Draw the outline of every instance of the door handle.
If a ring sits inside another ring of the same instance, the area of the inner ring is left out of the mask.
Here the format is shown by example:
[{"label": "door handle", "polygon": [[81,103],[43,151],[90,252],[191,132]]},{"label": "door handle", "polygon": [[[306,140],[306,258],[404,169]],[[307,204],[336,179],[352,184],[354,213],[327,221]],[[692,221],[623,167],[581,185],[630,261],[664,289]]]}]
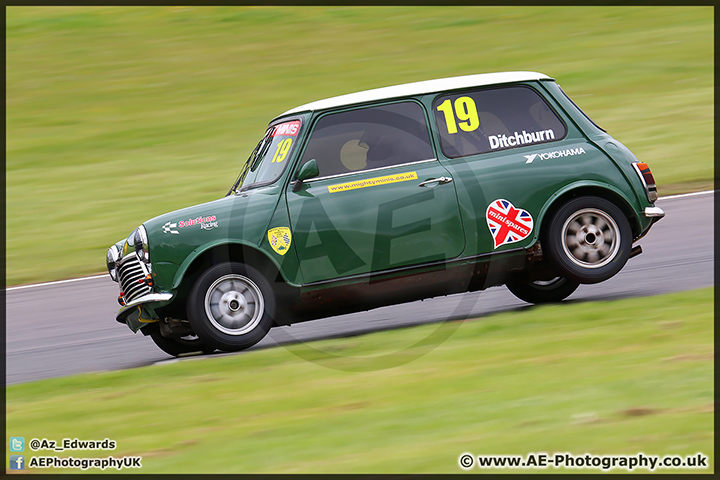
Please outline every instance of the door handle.
[{"label": "door handle", "polygon": [[452,177],[447,177],[443,176],[441,177],[425,181],[419,184],[418,186],[422,187],[427,186],[434,183],[443,184],[448,183],[453,181]]}]

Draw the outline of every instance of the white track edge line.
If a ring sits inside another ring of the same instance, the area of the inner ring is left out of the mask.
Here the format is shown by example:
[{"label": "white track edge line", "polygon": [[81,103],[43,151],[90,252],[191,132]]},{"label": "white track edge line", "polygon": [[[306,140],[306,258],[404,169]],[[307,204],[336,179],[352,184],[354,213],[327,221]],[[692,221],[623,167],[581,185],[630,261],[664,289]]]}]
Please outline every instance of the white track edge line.
[{"label": "white track edge line", "polygon": [[101,278],[110,276],[107,274],[98,275],[86,277],[57,281],[35,284],[26,285],[11,287],[6,288],[6,291],[10,291],[24,289],[28,288],[45,286],[76,282],[86,280]]},{"label": "white track edge line", "polygon": [[[6,288],[6,291],[11,291],[30,288],[44,286],[55,285],[74,282],[86,280],[106,277],[108,274],[97,275],[88,277],[84,277],[66,280],[56,281],[37,284],[33,284],[13,287]],[[657,201],[663,200],[680,198],[701,195],[711,193],[715,193],[713,189],[708,191],[696,192],[684,194],[672,195],[673,196],[660,197]]]},{"label": "white track edge line", "polygon": [[674,195],[657,198],[659,199],[655,201],[657,201],[671,199],[681,198],[685,197],[696,196],[705,194],[714,193],[714,190],[711,190],[707,191],[697,192],[682,194]]}]

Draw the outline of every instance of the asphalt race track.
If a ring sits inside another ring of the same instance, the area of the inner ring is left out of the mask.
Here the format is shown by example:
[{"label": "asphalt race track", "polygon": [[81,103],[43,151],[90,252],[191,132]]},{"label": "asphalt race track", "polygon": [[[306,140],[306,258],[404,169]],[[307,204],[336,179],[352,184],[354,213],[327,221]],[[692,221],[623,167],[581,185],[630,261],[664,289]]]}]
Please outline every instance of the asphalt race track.
[{"label": "asphalt race track", "polygon": [[[151,339],[140,334],[134,334],[125,326],[115,321],[118,287],[108,276],[62,283],[7,289],[6,364],[7,384],[12,384],[79,373],[122,369],[154,364],[171,358],[155,346]],[[578,302],[639,297],[712,286],[714,258],[713,192],[694,195],[663,198],[656,202],[667,214],[639,243],[645,252],[630,260],[623,270],[609,281],[594,285],[583,285],[565,301]],[[367,332],[454,319],[480,317],[493,313],[527,307],[504,287],[496,287],[484,291],[467,294],[455,295],[314,321],[274,330],[253,349],[270,347],[283,343],[321,338],[356,335]]]}]

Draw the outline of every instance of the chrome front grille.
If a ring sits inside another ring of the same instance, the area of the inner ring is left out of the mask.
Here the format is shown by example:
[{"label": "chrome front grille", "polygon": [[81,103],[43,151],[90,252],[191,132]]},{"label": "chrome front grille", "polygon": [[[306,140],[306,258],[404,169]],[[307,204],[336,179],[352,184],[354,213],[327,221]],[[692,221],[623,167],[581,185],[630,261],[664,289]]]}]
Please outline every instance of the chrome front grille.
[{"label": "chrome front grille", "polygon": [[148,267],[138,259],[134,251],[123,258],[120,262],[118,268],[118,278],[121,291],[124,292],[124,301],[128,303],[144,295],[152,293],[152,288],[144,282],[146,275],[150,273]]}]

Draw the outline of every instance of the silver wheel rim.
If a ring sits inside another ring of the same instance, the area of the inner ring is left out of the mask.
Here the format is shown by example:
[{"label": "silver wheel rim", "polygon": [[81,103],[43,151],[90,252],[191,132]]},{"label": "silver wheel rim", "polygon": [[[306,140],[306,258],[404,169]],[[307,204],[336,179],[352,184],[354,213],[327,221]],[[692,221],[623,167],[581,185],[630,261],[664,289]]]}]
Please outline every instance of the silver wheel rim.
[{"label": "silver wheel rim", "polygon": [[620,233],[616,222],[606,213],[601,210],[588,208],[576,212],[566,220],[562,228],[562,244],[564,252],[570,261],[581,267],[594,269],[603,267],[612,261],[616,256],[620,247]]},{"label": "silver wheel rim", "polygon": [[253,330],[259,323],[262,318],[264,310],[263,296],[257,285],[249,278],[236,274],[230,274],[217,279],[210,287],[205,295],[204,304],[206,314],[209,321],[217,330],[226,334],[235,336],[245,334]]}]

